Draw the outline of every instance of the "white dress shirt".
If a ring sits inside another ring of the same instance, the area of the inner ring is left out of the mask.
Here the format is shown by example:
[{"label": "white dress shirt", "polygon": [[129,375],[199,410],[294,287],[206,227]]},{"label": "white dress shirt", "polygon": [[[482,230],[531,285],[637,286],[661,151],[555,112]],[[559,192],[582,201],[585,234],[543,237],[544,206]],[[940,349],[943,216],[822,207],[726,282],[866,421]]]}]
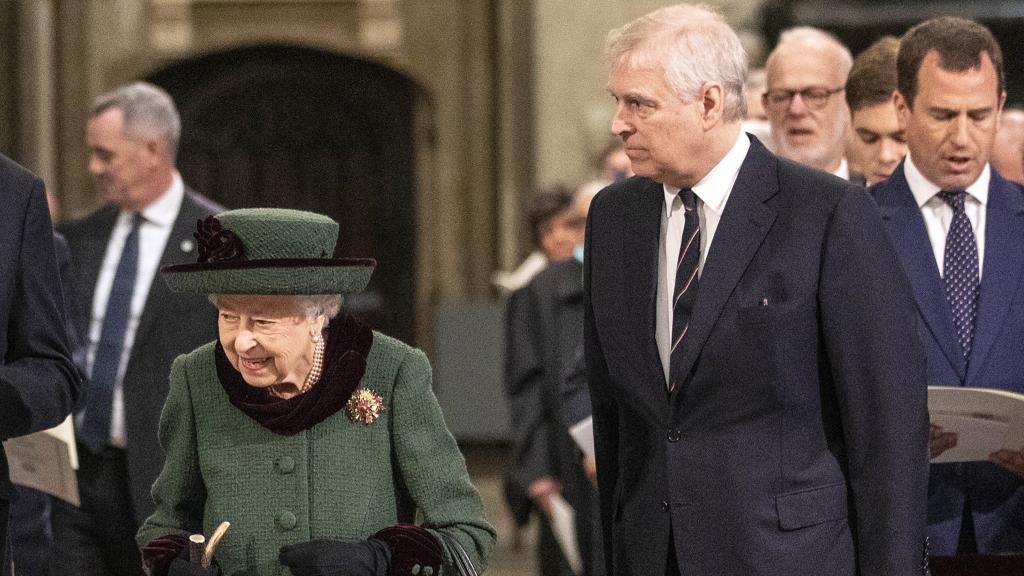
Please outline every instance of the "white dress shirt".
[{"label": "white dress shirt", "polygon": [[850,177],[849,167],[847,159],[843,157],[838,168],[831,173],[834,175],[845,180],[849,181]]},{"label": "white dress shirt", "polygon": [[[908,153],[904,166],[905,176],[911,191],[922,214],[940,276],[944,274],[944,262],[945,242],[953,217],[953,209],[937,195],[941,190],[939,186],[931,182],[917,169]],[[978,258],[979,282],[981,277],[983,266],[985,227],[987,199],[991,174],[990,166],[986,164],[977,180],[966,188],[965,211],[974,232]]]},{"label": "white dress shirt", "polygon": [[[655,337],[667,384],[669,383],[673,316],[672,300],[675,287],[676,268],[685,224],[685,213],[679,193],[680,189],[664,184],[664,206],[661,223],[659,252],[656,329]],[[697,210],[700,226],[700,256],[698,266],[698,278],[701,274],[717,228],[739,171],[750,147],[749,136],[741,131],[733,147],[705,177],[692,187],[697,200]]]},{"label": "white dress shirt", "polygon": [[[140,319],[163,252],[180,209],[184,195],[184,186],[180,175],[175,172],[169,189],[141,212],[142,220],[139,229],[139,246],[138,269],[125,334],[125,341],[114,387],[111,420],[111,445],[121,447],[126,445],[125,419],[122,383]],[[86,370],[91,374],[115,273],[121,257],[125,240],[131,229],[132,213],[121,211],[118,216],[108,242],[104,258],[98,276],[92,303],[86,362]]]}]

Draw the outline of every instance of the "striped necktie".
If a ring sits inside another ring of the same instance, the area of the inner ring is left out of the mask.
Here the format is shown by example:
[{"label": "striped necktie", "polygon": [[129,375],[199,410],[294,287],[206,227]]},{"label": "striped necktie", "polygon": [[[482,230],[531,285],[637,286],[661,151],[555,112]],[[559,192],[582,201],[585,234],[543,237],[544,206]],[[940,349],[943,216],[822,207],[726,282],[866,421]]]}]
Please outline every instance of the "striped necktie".
[{"label": "striped necktie", "polygon": [[697,211],[695,193],[690,189],[683,189],[678,193],[684,208],[684,227],[676,270],[675,285],[673,293],[672,308],[673,313],[669,392],[674,392],[683,375],[678,373],[683,348],[682,344],[686,337],[699,283],[698,274],[701,241],[700,236],[700,225]]}]

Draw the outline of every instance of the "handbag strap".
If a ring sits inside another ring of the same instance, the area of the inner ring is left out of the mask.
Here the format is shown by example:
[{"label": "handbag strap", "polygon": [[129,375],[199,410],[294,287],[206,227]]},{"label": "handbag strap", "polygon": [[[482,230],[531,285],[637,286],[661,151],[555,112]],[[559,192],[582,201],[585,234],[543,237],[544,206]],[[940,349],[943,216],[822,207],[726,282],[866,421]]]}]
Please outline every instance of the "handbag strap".
[{"label": "handbag strap", "polygon": [[452,536],[443,532],[437,531],[445,551],[445,570],[443,576],[479,576],[479,574],[467,553],[459,541]]}]

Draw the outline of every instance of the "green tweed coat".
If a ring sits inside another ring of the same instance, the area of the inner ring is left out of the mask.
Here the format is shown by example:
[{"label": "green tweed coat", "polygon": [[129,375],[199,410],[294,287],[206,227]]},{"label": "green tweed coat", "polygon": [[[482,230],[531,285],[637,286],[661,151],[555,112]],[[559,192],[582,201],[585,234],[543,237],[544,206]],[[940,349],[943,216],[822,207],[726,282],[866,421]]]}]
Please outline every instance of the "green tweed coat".
[{"label": "green tweed coat", "polygon": [[374,331],[365,373],[359,385],[381,395],[386,409],[371,425],[352,422],[344,409],[293,437],[275,434],[231,404],[216,374],[213,342],[175,360],[171,371],[170,389],[160,421],[160,441],[167,455],[164,467],[152,490],[157,511],[144,522],[136,537],[140,546],[164,535],[210,534],[222,520],[232,524],[214,555],[225,576],[276,576],[289,573],[277,560],[281,546],[322,538],[363,540],[415,509],[421,520],[458,539],[480,570],[494,545],[496,533],[484,517],[481,501],[467,474],[465,462],[446,426],[431,387],[431,368],[424,353]]}]

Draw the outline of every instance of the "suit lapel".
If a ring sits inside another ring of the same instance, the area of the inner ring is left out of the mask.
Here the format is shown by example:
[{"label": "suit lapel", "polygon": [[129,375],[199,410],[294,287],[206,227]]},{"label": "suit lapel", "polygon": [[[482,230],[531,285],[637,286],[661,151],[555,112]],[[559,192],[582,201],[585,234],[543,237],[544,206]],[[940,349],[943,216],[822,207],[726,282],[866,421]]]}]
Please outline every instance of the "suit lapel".
[{"label": "suit lapel", "polygon": [[972,349],[965,384],[971,386],[984,365],[985,359],[1009,314],[1009,309],[1024,266],[1024,237],[1021,233],[1024,228],[1024,203],[1019,193],[1014,193],[1013,187],[993,171],[986,214],[985,249],[980,294]]},{"label": "suit lapel", "polygon": [[[653,392],[661,393],[667,387],[655,338],[656,330],[656,301],[661,220],[664,196],[662,184],[644,179],[637,192],[637,200],[629,205],[634,209],[627,219],[623,240],[623,254],[639,256],[635,258],[625,258],[626,276],[625,289],[633,293],[625,298],[634,305],[632,310],[626,310],[622,312],[638,324],[632,333],[642,335],[638,344],[638,360],[647,374],[645,381],[658,382],[660,387]],[[664,405],[663,393],[658,399]]]},{"label": "suit lapel", "polygon": [[966,375],[966,363],[954,328],[953,321],[923,217],[906,180],[902,164],[889,179],[891,196],[880,205],[881,215],[911,283],[918,309],[933,337],[962,382]]},{"label": "suit lapel", "polygon": [[196,220],[206,214],[198,214],[186,192],[163,252],[156,275],[152,282],[134,340],[133,350],[139,350],[162,311],[174,296],[161,276],[159,268],[169,264],[190,262],[195,260],[195,243],[192,235],[196,227]]},{"label": "suit lapel", "polygon": [[752,139],[750,149],[742,165],[711,244],[705,263],[687,335],[683,342],[683,351],[679,374],[689,374],[726,302],[774,222],[775,212],[763,203],[778,191],[775,159],[756,139]]}]

